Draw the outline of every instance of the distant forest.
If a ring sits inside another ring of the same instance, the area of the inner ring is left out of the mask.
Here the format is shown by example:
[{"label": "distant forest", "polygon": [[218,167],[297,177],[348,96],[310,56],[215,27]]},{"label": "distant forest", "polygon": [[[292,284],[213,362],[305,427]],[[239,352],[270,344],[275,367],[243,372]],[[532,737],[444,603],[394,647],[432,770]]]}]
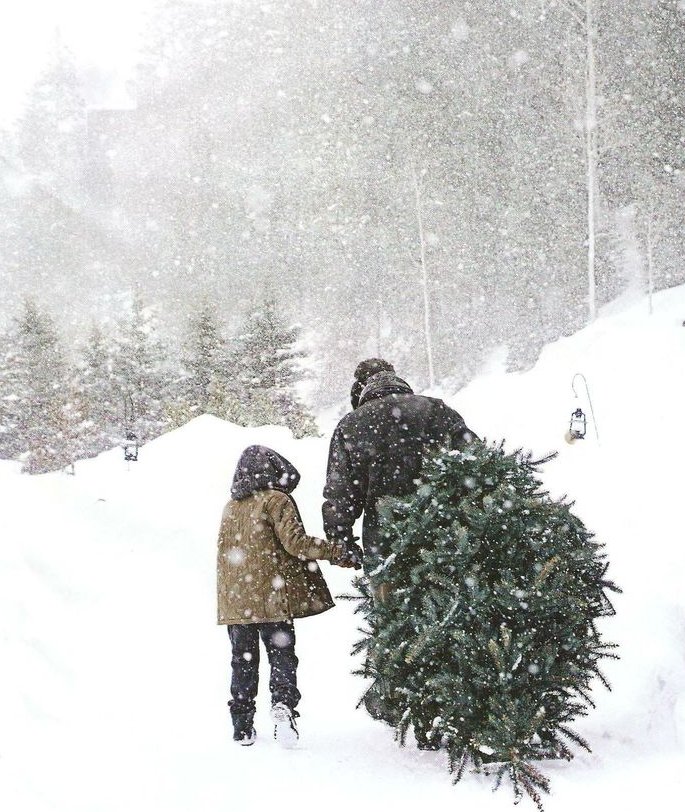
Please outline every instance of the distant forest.
[{"label": "distant forest", "polygon": [[15,459],[28,474],[72,469],[74,463],[120,445],[135,456],[140,445],[202,414],[212,414],[240,425],[285,425],[298,437],[318,434],[315,418],[299,399],[299,386],[306,376],[297,328],[287,326],[273,299],[264,300],[259,309],[251,311],[239,334],[227,341],[215,307],[206,301],[187,322],[181,346],[172,346],[161,336],[155,307],[148,306],[136,291],[123,318],[105,327],[94,325],[82,343],[69,353],[51,315],[28,299],[10,331],[0,337],[0,459]]},{"label": "distant forest", "polygon": [[685,4],[676,0],[469,0],[365,0],[191,3],[173,0],[160,5],[149,21],[129,109],[101,109],[84,103],[83,70],[58,39],[15,127],[0,135],[0,322],[10,339],[30,309],[48,315],[64,338],[65,362],[76,365],[93,329],[112,336],[138,295],[155,312],[178,369],[189,324],[210,303],[227,341],[237,341],[251,315],[270,299],[285,326],[298,324],[298,352],[308,352],[316,408],[341,401],[360,357],[384,354],[419,388],[435,383],[458,387],[474,375],[494,346],[507,345],[510,369],[530,367],[543,345],[588,323],[599,306],[627,290],[647,293],[685,281]]}]

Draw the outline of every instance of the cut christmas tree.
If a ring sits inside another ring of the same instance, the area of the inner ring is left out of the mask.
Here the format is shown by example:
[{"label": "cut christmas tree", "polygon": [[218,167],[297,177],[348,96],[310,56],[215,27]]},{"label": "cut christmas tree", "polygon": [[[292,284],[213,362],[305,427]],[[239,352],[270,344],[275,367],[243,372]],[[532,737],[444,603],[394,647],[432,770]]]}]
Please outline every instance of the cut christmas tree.
[{"label": "cut christmas tree", "polygon": [[455,784],[469,766],[494,774],[498,787],[503,777],[510,777],[517,799],[525,792],[541,807],[540,791],[549,791],[548,780],[533,763],[542,759],[572,759],[571,743],[591,749],[568,725],[594,707],[591,692],[595,679],[609,686],[599,667],[602,658],[616,657],[614,645],[603,641],[596,621],[615,612],[606,592],[619,590],[606,576],[608,565],[602,549],[565,500],[554,500],[543,490],[537,473],[541,462],[520,451],[507,455],[501,445],[473,444],[461,451],[447,451],[427,460],[415,495],[387,500],[381,507],[382,529],[391,543],[391,554],[384,560],[366,561],[366,576],[357,580],[359,607],[369,625],[355,649],[366,657],[359,673],[371,680],[363,701],[371,714],[392,724],[402,745],[411,726],[420,748],[446,748]]}]

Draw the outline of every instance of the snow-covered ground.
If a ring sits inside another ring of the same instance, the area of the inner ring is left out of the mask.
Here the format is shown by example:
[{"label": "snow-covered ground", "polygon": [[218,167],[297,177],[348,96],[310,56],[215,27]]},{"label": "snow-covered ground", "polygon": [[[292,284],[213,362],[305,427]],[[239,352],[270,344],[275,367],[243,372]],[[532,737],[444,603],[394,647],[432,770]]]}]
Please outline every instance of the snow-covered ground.
[{"label": "snow-covered ground", "polygon": [[[0,808],[12,812],[204,812],[234,809],[429,809],[510,810],[512,796],[505,788],[493,795],[486,780],[471,776],[452,788],[442,754],[397,748],[390,731],[354,707],[363,686],[351,674],[350,650],[357,622],[348,604],[297,625],[301,691],[301,744],[296,751],[280,751],[271,740],[263,674],[256,747],[241,749],[231,744],[228,711],[229,647],[225,629],[215,626],[215,543],[220,513],[237,456],[244,446],[255,441],[274,446],[299,466],[304,478],[295,494],[309,532],[321,533],[320,505],[328,438],[295,441],[283,428],[241,429],[206,415],[142,448],[139,462],[127,469],[118,449],[76,466],[76,475],[21,476],[12,463],[0,464]],[[597,710],[576,727],[594,745],[594,755],[580,753],[574,762],[544,765],[553,780],[548,812],[603,808],[680,810],[685,762],[685,533],[684,528],[685,286],[656,295],[654,316],[648,318],[644,303],[601,318],[592,326],[547,348],[533,371],[507,376],[491,366],[461,393],[444,396],[479,434],[544,453],[558,449],[559,457],[545,468],[550,489],[576,498],[576,511],[609,547],[612,575],[625,591],[615,600],[619,616],[605,622],[606,636],[621,644],[622,660],[605,667],[615,691],[596,690]],[[594,402],[600,444],[590,423],[587,439],[569,446],[563,439],[574,403],[570,385],[575,372],[585,373]],[[323,564],[334,595],[348,590],[351,575]]]}]

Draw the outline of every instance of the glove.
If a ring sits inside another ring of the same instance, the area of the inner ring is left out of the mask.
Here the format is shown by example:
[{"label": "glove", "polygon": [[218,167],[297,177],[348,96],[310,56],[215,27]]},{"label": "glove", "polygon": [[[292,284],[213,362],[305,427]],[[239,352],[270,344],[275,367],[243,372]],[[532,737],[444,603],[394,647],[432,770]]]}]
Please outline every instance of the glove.
[{"label": "glove", "polygon": [[339,557],[332,561],[332,564],[346,568],[353,568],[357,570],[362,568],[363,554],[362,549],[353,541],[345,542],[345,548]]},{"label": "glove", "polygon": [[363,558],[363,550],[354,542],[352,542],[347,544],[347,559],[349,563],[348,566],[352,566],[356,571],[362,568]]}]

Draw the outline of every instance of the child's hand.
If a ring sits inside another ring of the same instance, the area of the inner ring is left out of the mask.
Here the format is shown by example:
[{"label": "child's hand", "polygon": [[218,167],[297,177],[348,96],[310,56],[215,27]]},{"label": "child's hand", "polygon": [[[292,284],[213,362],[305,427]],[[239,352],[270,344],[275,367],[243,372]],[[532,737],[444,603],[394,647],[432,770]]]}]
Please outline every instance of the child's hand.
[{"label": "child's hand", "polygon": [[353,568],[356,570],[362,569],[363,553],[360,547],[353,542],[348,542],[345,555],[337,562],[341,567],[348,568]]}]

